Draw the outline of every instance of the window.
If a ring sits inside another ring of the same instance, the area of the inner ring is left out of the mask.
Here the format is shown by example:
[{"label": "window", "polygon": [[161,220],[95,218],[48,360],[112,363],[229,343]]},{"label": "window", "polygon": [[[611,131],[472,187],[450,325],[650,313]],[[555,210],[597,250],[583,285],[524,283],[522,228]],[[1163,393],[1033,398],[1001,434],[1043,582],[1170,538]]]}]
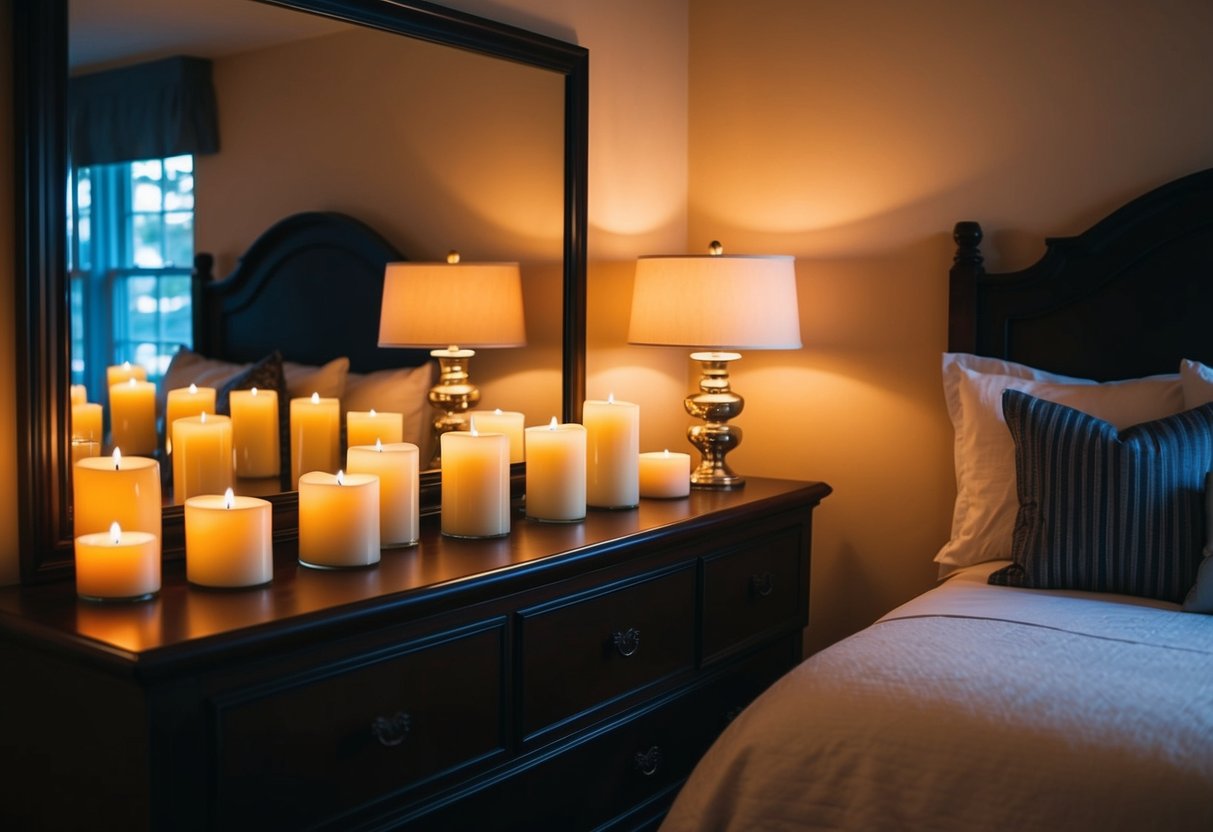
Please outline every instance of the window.
[{"label": "window", "polygon": [[192,345],[192,270],[194,239],[193,159],[192,155],[76,168],[68,193],[69,260],[73,383],[87,384],[90,391],[101,390],[106,366],[128,360],[146,367],[150,380],[161,378],[178,347]]}]

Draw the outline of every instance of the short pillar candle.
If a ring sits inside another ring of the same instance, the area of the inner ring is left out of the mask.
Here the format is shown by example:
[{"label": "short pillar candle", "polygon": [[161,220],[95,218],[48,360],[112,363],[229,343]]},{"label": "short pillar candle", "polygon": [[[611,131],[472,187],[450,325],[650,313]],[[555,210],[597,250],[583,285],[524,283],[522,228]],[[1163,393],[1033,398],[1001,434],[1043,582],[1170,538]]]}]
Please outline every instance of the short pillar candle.
[{"label": "short pillar candle", "polygon": [[688,497],[690,490],[690,454],[666,451],[639,454],[639,483],[641,498],[673,498]]},{"label": "short pillar candle", "polygon": [[499,408],[492,410],[474,410],[468,415],[475,420],[477,430],[482,434],[499,433],[506,435],[509,441],[510,449],[509,461],[511,464],[525,461],[525,447],[524,414],[520,412],[506,411]]},{"label": "short pillar candle", "polygon": [[165,416],[165,432],[167,437],[171,438],[173,425],[177,419],[197,416],[203,413],[216,413],[216,389],[211,387],[202,387],[192,384],[185,388],[174,388],[167,392]]},{"label": "short pillar candle", "polygon": [[351,411],[346,414],[346,443],[348,448],[359,446],[373,446],[378,441],[386,445],[403,442],[403,433],[404,417],[402,413],[386,411],[382,412],[372,409],[368,411]]},{"label": "short pillar candle", "polygon": [[587,452],[587,504],[599,508],[633,508],[639,504],[639,407],[633,403],[615,400],[613,396],[605,400],[586,400],[583,409],[583,420],[586,430]]},{"label": "short pillar candle", "polygon": [[292,484],[296,484],[302,474],[312,471],[318,471],[335,474],[340,465],[340,403],[338,398],[321,398],[316,392],[310,397],[292,399],[290,403],[290,451]]},{"label": "short pillar candle", "polygon": [[574,423],[558,424],[554,417],[547,426],[526,428],[527,463],[526,476],[526,517],[547,522],[572,522],[583,520],[586,515],[586,432],[584,426]]},{"label": "short pillar candle", "polygon": [[177,419],[172,425],[172,445],[173,495],[177,503],[182,503],[189,497],[202,494],[220,494],[233,485],[234,473],[232,446],[232,427],[230,417],[204,413],[198,416]]},{"label": "short pillar candle", "polygon": [[347,473],[375,474],[379,479],[380,485],[379,501],[380,544],[382,548],[402,547],[416,544],[419,537],[419,449],[415,444],[401,442],[387,443],[378,442],[372,445],[350,447],[347,452]]},{"label": "short pillar candle", "polygon": [[301,475],[298,481],[298,544],[299,560],[303,565],[321,568],[344,568],[370,566],[380,561],[379,510],[379,479],[376,475],[338,472],[334,474],[312,470]]},{"label": "short pillar candle", "polygon": [[208,587],[231,588],[263,585],[271,581],[273,572],[272,531],[272,510],[269,501],[253,497],[235,496],[229,488],[223,495],[208,494],[190,497],[185,502],[184,511],[187,579],[190,583]]},{"label": "short pillar candle", "polygon": [[112,444],[130,454],[154,454],[157,448],[155,385],[151,382],[131,378],[109,388]]},{"label": "short pillar candle", "polygon": [[73,511],[75,536],[107,531],[115,520],[125,531],[142,531],[155,535],[157,552],[162,531],[162,508],[160,466],[155,459],[122,455],[119,448],[111,456],[82,458],[73,466]]},{"label": "short pillar candle", "polygon": [[505,536],[510,530],[509,501],[509,442],[505,434],[480,434],[473,419],[471,431],[449,431],[441,435],[441,533],[455,537],[477,538]]},{"label": "short pillar candle", "polygon": [[253,388],[249,390],[232,390],[229,398],[232,424],[232,438],[236,477],[258,478],[278,476],[281,469],[278,396],[276,391]]},{"label": "short pillar candle", "polygon": [[160,590],[161,578],[158,536],[147,532],[123,530],[118,522],[113,522],[106,531],[80,535],[75,540],[76,587],[78,596],[87,600],[110,601],[129,601],[149,599]]}]

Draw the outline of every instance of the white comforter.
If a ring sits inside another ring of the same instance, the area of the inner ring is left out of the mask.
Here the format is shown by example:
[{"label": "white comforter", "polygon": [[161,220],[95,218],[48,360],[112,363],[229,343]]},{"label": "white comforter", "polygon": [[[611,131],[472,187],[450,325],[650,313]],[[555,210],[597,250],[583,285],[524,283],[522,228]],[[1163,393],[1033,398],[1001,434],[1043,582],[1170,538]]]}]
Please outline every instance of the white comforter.
[{"label": "white comforter", "polygon": [[1213,616],[1182,613],[1173,605],[1114,596],[991,587],[983,582],[998,562],[964,573],[887,615],[871,627],[810,658],[767,691],[730,726],[695,770],[662,827],[663,831],[817,829],[862,830],[1213,830]]}]

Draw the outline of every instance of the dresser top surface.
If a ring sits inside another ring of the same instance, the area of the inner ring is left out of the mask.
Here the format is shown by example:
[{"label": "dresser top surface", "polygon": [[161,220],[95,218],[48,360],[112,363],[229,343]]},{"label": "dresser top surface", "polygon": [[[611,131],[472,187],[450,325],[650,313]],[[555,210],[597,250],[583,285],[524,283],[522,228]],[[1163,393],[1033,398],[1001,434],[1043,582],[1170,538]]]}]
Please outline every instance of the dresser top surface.
[{"label": "dresser top surface", "polygon": [[298,625],[340,614],[355,616],[387,605],[415,603],[451,595],[470,598],[570,576],[578,569],[609,565],[613,555],[626,545],[695,531],[699,526],[741,520],[753,514],[815,505],[831,491],[826,484],[752,478],[743,489],[728,491],[693,491],[688,499],[642,500],[638,509],[589,512],[585,522],[565,524],[537,523],[515,514],[509,536],[485,540],[463,540],[441,536],[435,517],[422,522],[420,543],[414,547],[384,550],[377,566],[348,570],[318,570],[298,565],[293,543],[276,547],[273,581],[262,587],[238,590],[208,590],[187,584],[183,561],[165,563],[161,592],[153,600],[131,603],[97,603],[77,600],[73,582],[0,589],[0,634],[9,633],[131,665],[191,644],[228,641],[291,622]]}]

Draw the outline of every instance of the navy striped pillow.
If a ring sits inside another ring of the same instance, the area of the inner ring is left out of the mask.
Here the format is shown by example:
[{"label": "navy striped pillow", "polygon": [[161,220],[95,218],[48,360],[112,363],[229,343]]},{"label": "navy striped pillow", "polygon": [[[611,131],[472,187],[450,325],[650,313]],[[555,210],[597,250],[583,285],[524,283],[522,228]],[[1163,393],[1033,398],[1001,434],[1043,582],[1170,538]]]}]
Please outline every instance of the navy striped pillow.
[{"label": "navy striped pillow", "polygon": [[1074,409],[1009,389],[1003,392],[1004,417],[1014,439],[1019,507],[1012,543],[1013,564],[990,575],[990,584],[1113,592],[1180,602],[1194,583],[1202,554],[1206,522],[1203,493],[1206,472],[1213,466],[1213,403],[1119,431],[1113,425]]}]

